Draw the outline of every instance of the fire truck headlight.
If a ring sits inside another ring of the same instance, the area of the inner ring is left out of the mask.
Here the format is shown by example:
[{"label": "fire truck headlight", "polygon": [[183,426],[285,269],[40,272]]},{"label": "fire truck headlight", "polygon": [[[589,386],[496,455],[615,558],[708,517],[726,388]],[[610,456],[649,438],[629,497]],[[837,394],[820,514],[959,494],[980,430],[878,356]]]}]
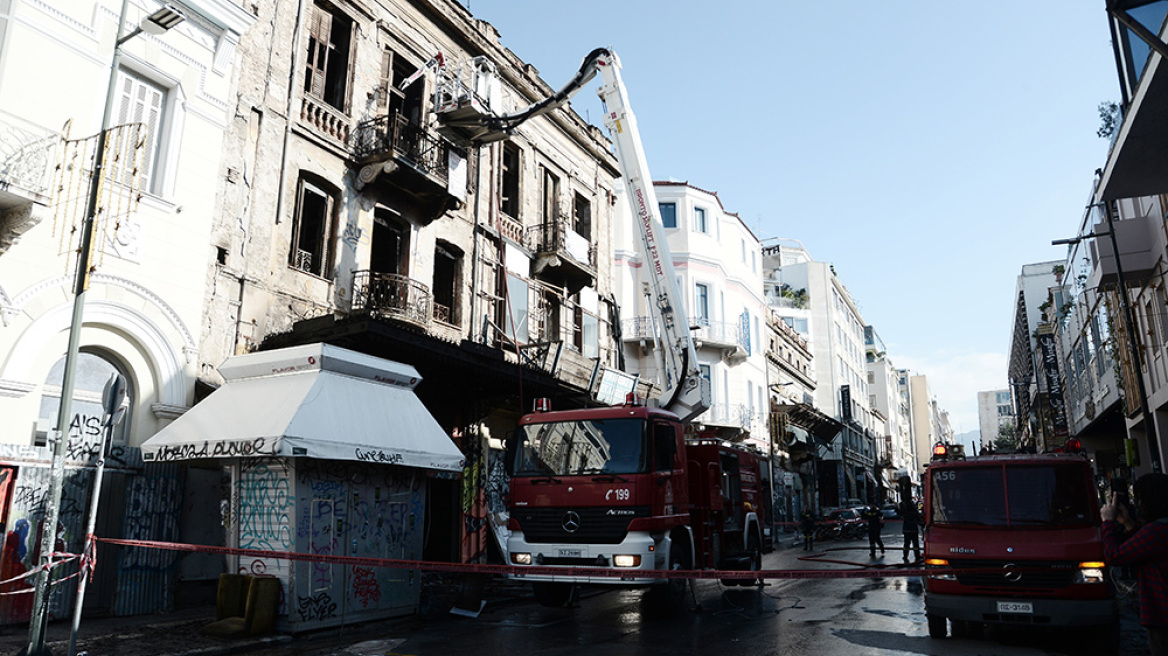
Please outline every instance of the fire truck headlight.
[{"label": "fire truck headlight", "polygon": [[641,555],[636,555],[619,554],[613,556],[613,563],[615,567],[636,567],[640,565],[641,561]]},{"label": "fire truck headlight", "polygon": [[[933,568],[948,567],[950,563],[947,559],[937,559],[933,558],[924,560],[927,569],[933,570]],[[957,580],[956,575],[951,573],[943,573],[939,571],[932,571],[927,576],[932,579],[939,580],[953,581]]]},{"label": "fire truck headlight", "polygon": [[1104,583],[1104,563],[1100,562],[1082,562],[1078,564],[1080,568],[1074,582],[1081,584]]},{"label": "fire truck headlight", "polygon": [[511,556],[512,563],[516,565],[532,565],[532,557],[531,553],[512,553]]}]

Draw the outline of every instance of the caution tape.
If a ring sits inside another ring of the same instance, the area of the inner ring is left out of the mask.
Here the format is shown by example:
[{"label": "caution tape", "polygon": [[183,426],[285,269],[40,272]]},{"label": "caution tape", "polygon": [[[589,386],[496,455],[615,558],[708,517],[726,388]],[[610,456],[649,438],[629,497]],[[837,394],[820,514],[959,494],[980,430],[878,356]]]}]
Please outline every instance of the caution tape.
[{"label": "caution tape", "polygon": [[441,572],[495,574],[520,577],[533,576],[551,576],[573,578],[609,578],[621,580],[644,579],[724,579],[728,580],[831,579],[916,577],[925,575],[925,570],[919,567],[873,568],[858,563],[840,562],[867,568],[859,570],[816,569],[802,570],[620,570],[611,568],[523,566],[472,564],[303,553],[299,552],[262,550],[167,542],[98,537],[96,540],[114,545],[249,557],[361,566]]}]

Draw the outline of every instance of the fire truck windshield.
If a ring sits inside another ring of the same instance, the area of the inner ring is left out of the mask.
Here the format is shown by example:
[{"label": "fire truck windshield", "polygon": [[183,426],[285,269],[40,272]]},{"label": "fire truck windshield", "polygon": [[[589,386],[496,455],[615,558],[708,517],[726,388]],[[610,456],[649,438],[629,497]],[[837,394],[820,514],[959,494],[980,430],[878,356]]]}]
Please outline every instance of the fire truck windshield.
[{"label": "fire truck windshield", "polygon": [[646,472],[646,421],[627,418],[529,424],[522,427],[515,456],[515,476],[536,476],[551,475],[562,476],[596,474],[630,474]]},{"label": "fire truck windshield", "polygon": [[984,466],[938,467],[930,472],[931,486],[931,521],[936,524],[955,524],[994,527],[1030,528],[1037,527],[1061,527],[1090,524],[1093,520],[1094,504],[1091,486],[1080,467],[1056,465],[1016,466],[1006,467],[997,463]]}]

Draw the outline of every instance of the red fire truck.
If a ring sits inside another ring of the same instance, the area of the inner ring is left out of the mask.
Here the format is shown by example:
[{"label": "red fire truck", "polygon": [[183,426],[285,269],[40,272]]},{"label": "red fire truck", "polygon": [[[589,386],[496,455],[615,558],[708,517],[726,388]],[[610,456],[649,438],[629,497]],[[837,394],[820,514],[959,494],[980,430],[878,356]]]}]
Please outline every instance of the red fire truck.
[{"label": "red fire truck", "polygon": [[[508,454],[511,459],[510,530],[507,550],[511,565],[534,568],[532,574],[519,576],[532,581],[537,599],[545,605],[565,605],[573,599],[578,584],[651,586],[652,604],[673,609],[685,601],[686,581],[637,576],[637,572],[699,568],[759,570],[761,563],[763,497],[758,453],[715,440],[684,440],[682,421],[671,412],[629,402],[623,406],[553,412],[541,410],[523,417]],[[617,578],[588,575],[594,569],[616,569],[628,575]],[[754,581],[726,579],[725,583],[752,585]]]},{"label": "red fire truck", "polygon": [[956,456],[950,446],[938,443],[925,477],[925,608],[930,637],[945,638],[949,620],[955,636],[966,635],[987,624],[1009,624],[1027,626],[1092,627],[1104,641],[1118,636],[1118,610],[1113,588],[1103,561],[1099,505],[1089,462],[1081,453],[1062,453]]}]

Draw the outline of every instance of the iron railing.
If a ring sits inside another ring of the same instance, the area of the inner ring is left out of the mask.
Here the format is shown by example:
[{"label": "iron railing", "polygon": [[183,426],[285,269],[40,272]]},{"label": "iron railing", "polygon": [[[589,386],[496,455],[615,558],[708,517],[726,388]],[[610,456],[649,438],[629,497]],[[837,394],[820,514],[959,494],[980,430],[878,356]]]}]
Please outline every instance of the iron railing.
[{"label": "iron railing", "polygon": [[561,216],[554,219],[537,225],[527,227],[525,236],[526,246],[537,253],[565,254],[578,263],[590,268],[596,268],[596,248],[594,244],[574,231],[569,220]]},{"label": "iron railing", "polygon": [[46,194],[49,190],[55,148],[61,141],[61,136],[57,133],[41,128],[10,114],[0,112],[0,187],[15,185],[37,194]]},{"label": "iron railing", "polygon": [[448,159],[450,144],[445,140],[427,133],[424,128],[410,123],[407,118],[396,112],[360,122],[353,135],[354,154],[359,159],[390,155],[406,160],[415,168],[444,182],[448,181]]},{"label": "iron railing", "polygon": [[402,275],[363,270],[354,273],[353,284],[353,312],[364,312],[376,317],[403,321],[422,327],[428,326],[433,314],[433,295],[427,285]]}]

